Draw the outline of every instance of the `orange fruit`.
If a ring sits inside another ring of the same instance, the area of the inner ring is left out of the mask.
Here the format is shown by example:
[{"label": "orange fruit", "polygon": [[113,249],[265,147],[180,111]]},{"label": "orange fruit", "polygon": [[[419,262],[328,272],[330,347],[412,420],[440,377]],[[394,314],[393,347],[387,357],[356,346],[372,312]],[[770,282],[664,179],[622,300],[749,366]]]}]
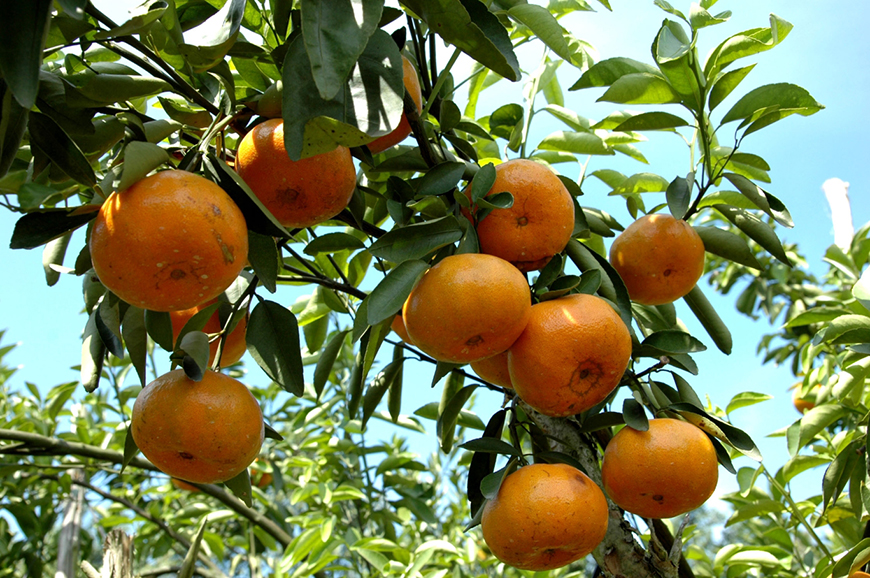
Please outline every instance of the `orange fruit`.
[{"label": "orange fruit", "polygon": [[497,355],[473,362],[470,365],[476,374],[483,379],[493,384],[501,386],[509,389],[513,389],[509,372],[508,363],[508,352],[507,350]]},{"label": "orange fruit", "polygon": [[194,485],[177,478],[171,476],[170,481],[173,486],[179,489],[187,491],[193,493],[201,493],[200,489]]},{"label": "orange fruit", "polygon": [[395,317],[391,324],[391,329],[406,343],[410,345],[415,345],[408,334],[403,317],[401,313],[398,313]]},{"label": "orange fruit", "polygon": [[602,479],[605,492],[618,505],[627,511],[646,518],[671,518],[698,508],[713,494],[718,482],[718,466],[715,448],[710,440],[700,429],[689,423],[676,419],[661,418],[650,420],[648,431],[642,432],[624,426],[607,445],[602,462]]},{"label": "orange fruit", "polygon": [[703,274],[705,258],[704,244],[697,232],[686,222],[667,214],[652,214],[640,217],[615,238],[610,249],[609,260],[624,282],[632,300],[643,305],[658,305],[670,303],[690,292]]},{"label": "orange fruit", "polygon": [[349,202],[356,186],[356,171],[348,147],[339,146],[331,151],[296,161],[290,160],[284,145],[284,121],[279,118],[268,120],[254,127],[244,136],[239,145],[236,157],[236,169],[238,173],[265,206],[283,226],[290,228],[302,228],[312,226],[332,218],[344,209]]},{"label": "orange fruit", "polygon": [[[389,133],[367,144],[370,151],[374,154],[381,152],[399,143],[411,134],[411,128],[408,120],[404,112],[398,126]],[[403,80],[404,86],[416,105],[418,113],[422,112],[422,95],[419,78],[417,74],[417,70],[408,58],[402,55],[403,67]]]},{"label": "orange fruit", "polygon": [[589,409],[605,399],[618,386],[631,357],[631,339],[628,329],[620,317],[608,303],[599,297],[582,294],[574,294],[532,305],[530,319],[524,331],[511,347],[508,354],[508,364],[511,381],[516,392],[527,404],[545,415],[560,417],[576,414]]},{"label": "orange fruit", "polygon": [[244,216],[226,192],[216,184],[200,176],[182,170],[167,170],[142,179],[123,191],[113,193],[100,208],[89,237],[89,248],[93,266],[101,282],[121,299],[135,306],[156,311],[171,311],[188,309],[218,296],[234,281],[247,261],[248,235]]},{"label": "orange fruit", "polygon": [[799,382],[792,386],[793,392],[792,397],[793,405],[799,413],[803,414],[815,407],[816,397],[821,386],[818,384],[812,388],[810,393],[805,397],[801,397],[802,382]]},{"label": "orange fruit", "polygon": [[575,468],[564,464],[533,464],[521,468],[509,475],[503,482],[495,498],[486,502],[481,519],[482,532],[486,544],[500,560],[519,569],[537,571],[560,568],[584,557],[594,550],[605,536],[608,523],[608,504],[600,488],[584,474]]},{"label": "orange fruit", "polygon": [[403,316],[408,334],[416,346],[437,360],[455,363],[468,363],[503,352],[513,343],[523,330],[529,317],[531,296],[527,282],[522,274],[508,262],[490,255],[466,253],[447,257],[426,271],[414,287],[403,305]]},{"label": "orange fruit", "polygon": [[[231,333],[225,339],[221,359],[221,366],[229,366],[239,361],[246,351],[246,338],[247,316],[241,318]],[[170,313],[173,333],[173,341],[177,341],[179,334],[186,323],[198,312],[216,301],[211,301],[183,311],[175,311]],[[202,331],[208,334],[219,334],[222,329],[219,312],[217,309],[208,319]],[[216,338],[209,343],[209,366],[213,363],[217,352],[219,339]]]},{"label": "orange fruit", "polygon": [[848,578],[870,578],[870,574],[867,573],[862,571],[857,571],[850,574],[849,574]]},{"label": "orange fruit", "polygon": [[[513,195],[515,201],[510,209],[494,209],[477,224],[477,230],[481,252],[497,256],[510,262],[522,271],[527,272],[540,269],[556,254],[563,250],[571,238],[574,226],[574,205],[571,195],[553,171],[546,166],[527,159],[514,159],[496,166],[496,179],[487,196],[507,191]],[[471,199],[471,187],[467,187],[466,194]]]},{"label": "orange fruit", "polygon": [[260,460],[256,458],[250,470],[250,476],[252,485],[262,489],[268,486],[272,483],[273,477],[271,473],[264,470],[259,467],[255,467]]},{"label": "orange fruit", "polygon": [[231,479],[250,465],[259,453],[265,434],[263,416],[258,402],[247,388],[240,382],[219,372],[206,371],[200,383],[189,379],[180,368],[165,374],[148,384],[139,394],[134,404],[131,421],[131,431],[138,448],[157,468],[171,476],[198,483],[216,483]]}]

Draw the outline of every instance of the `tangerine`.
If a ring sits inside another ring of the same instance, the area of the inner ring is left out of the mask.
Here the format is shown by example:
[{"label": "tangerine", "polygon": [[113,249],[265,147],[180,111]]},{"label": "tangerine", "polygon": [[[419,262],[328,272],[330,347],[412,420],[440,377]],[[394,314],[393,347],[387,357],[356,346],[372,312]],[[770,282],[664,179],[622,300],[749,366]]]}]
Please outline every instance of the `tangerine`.
[{"label": "tangerine", "polygon": [[857,571],[850,574],[849,574],[848,578],[870,578],[870,574],[867,573],[862,571]]},{"label": "tangerine", "polygon": [[89,237],[89,248],[93,266],[102,284],[131,305],[155,311],[172,311],[188,309],[216,297],[234,282],[247,260],[248,234],[244,216],[226,192],[216,184],[198,175],[179,170],[166,170],[142,179],[123,191],[112,193],[99,210]]},{"label": "tangerine", "polygon": [[803,414],[814,408],[816,404],[816,397],[821,386],[820,384],[815,385],[809,394],[803,397],[801,396],[802,386],[802,382],[799,382],[792,386],[793,390],[792,399],[794,407],[799,413]]},{"label": "tangerine", "polygon": [[637,219],[615,238],[610,249],[609,260],[624,282],[631,300],[644,305],[660,305],[672,302],[690,292],[704,272],[705,252],[703,241],[696,231],[687,222],[667,214],[650,214]]},{"label": "tangerine", "polygon": [[[527,159],[513,159],[495,167],[496,175],[495,182],[486,196],[508,191],[515,197],[512,207],[505,209],[494,209],[476,224],[481,252],[497,256],[510,262],[523,272],[527,272],[540,269],[556,254],[564,250],[573,233],[574,225],[574,202],[567,189],[554,172],[544,165]],[[467,187],[466,194],[470,199],[471,187]]]},{"label": "tangerine", "polygon": [[131,420],[131,431],[138,448],[159,469],[170,476],[197,483],[216,483],[231,479],[250,465],[259,453],[265,434],[263,416],[258,402],[247,388],[240,382],[219,372],[206,371],[201,382],[192,381],[180,368],[158,377],[141,391],[134,404]]},{"label": "tangerine", "polygon": [[193,493],[201,493],[201,491],[198,487],[183,480],[171,476],[170,481],[173,486],[179,489],[187,491]]},{"label": "tangerine", "polygon": [[[381,152],[399,143],[411,134],[412,130],[404,111],[397,127],[387,134],[367,144],[370,151],[374,154]],[[422,95],[419,78],[417,74],[417,70],[408,58],[402,55],[403,67],[403,82],[405,89],[413,100],[419,113],[422,113]]]},{"label": "tangerine", "polygon": [[473,362],[470,365],[477,375],[483,379],[493,384],[509,389],[513,389],[508,366],[508,352],[507,350],[497,355]]},{"label": "tangerine", "polygon": [[605,492],[622,509],[646,518],[671,518],[698,508],[714,493],[718,480],[718,465],[715,447],[706,434],[690,423],[676,419],[661,418],[649,420],[649,430],[645,432],[626,427],[620,430],[606,446],[602,463],[602,479]]},{"label": "tangerine", "polygon": [[561,417],[576,414],[589,409],[605,399],[618,385],[629,363],[632,346],[628,329],[620,317],[608,303],[599,297],[583,294],[573,294],[533,305],[527,327],[508,351],[508,364],[511,382],[519,397],[532,408],[548,416]]},{"label": "tangerine", "polygon": [[538,571],[560,568],[591,553],[605,537],[608,523],[608,504],[600,488],[582,472],[571,466],[563,464],[533,464],[521,468],[509,475],[503,482],[496,497],[486,502],[481,519],[481,527],[485,542],[499,560],[520,569]]},{"label": "tangerine", "polygon": [[408,334],[416,346],[439,361],[466,363],[479,360],[505,351],[523,331],[528,320],[531,307],[531,295],[525,277],[508,262],[490,255],[466,253],[446,257],[425,272],[410,293],[403,306],[403,316]]},{"label": "tangerine", "polygon": [[[225,367],[240,361],[246,351],[246,338],[247,316],[243,316],[238,322],[235,328],[225,338],[221,358],[221,365]],[[213,300],[186,310],[170,312],[170,316],[173,333],[173,341],[177,341],[180,333],[185,325],[196,313],[217,301]],[[218,334],[223,330],[218,309],[208,319],[201,330],[208,334]],[[213,363],[217,354],[219,339],[213,339],[209,345],[209,366]]]},{"label": "tangerine", "polygon": [[263,204],[283,226],[290,228],[301,228],[313,226],[332,218],[348,205],[356,186],[356,172],[349,149],[341,145],[331,151],[296,161],[290,159],[284,145],[284,119],[274,118],[253,127],[242,139],[239,145],[235,162],[237,172]]},{"label": "tangerine", "polygon": [[408,334],[405,324],[404,319],[401,313],[398,313],[395,317],[391,324],[391,329],[406,343],[410,345],[415,345]]}]

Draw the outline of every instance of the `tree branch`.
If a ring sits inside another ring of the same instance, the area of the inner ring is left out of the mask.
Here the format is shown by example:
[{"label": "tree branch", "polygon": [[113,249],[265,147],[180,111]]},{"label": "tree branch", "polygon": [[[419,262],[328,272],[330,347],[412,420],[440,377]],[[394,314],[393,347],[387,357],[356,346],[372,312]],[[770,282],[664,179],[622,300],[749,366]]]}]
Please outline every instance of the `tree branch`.
[{"label": "tree branch", "polygon": [[[0,440],[8,440],[22,442],[27,445],[16,444],[11,448],[7,446],[0,446],[0,454],[23,455],[73,455],[92,458],[102,461],[117,464],[123,464],[123,454],[117,451],[107,450],[90,445],[53,438],[27,432],[5,429],[0,429]],[[272,520],[261,513],[246,507],[239,499],[214,484],[196,484],[203,492],[217,499],[230,509],[261,527],[285,547],[292,541],[292,537]],[[129,465],[142,469],[155,472],[159,470],[146,460],[137,456],[130,461]],[[39,452],[27,451],[35,447]]]}]

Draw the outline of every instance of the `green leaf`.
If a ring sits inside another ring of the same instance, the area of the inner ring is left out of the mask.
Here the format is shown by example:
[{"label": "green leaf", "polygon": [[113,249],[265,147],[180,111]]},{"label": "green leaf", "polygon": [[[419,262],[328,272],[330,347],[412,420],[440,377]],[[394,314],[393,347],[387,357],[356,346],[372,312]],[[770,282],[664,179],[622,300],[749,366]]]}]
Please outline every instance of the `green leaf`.
[{"label": "green leaf", "polygon": [[[485,499],[481,489],[481,481],[494,471],[497,458],[497,454],[478,452],[473,455],[468,469],[467,486],[467,495],[472,516],[476,516]],[[481,439],[500,441],[507,413],[506,409],[502,409],[495,412],[487,423]]]},{"label": "green leaf", "polygon": [[741,237],[727,230],[711,226],[697,226],[693,227],[702,239],[706,251],[723,258],[759,270],[763,268],[755,257],[747,242]]},{"label": "green leaf", "polygon": [[610,86],[623,76],[641,73],[645,73],[661,77],[660,71],[654,66],[627,58],[618,57],[604,60],[595,64],[586,71],[576,83],[569,88],[570,91],[593,87]]},{"label": "green leaf", "polygon": [[783,327],[797,327],[804,326],[816,323],[825,323],[833,320],[843,315],[847,315],[852,312],[845,308],[819,306],[793,316]]},{"label": "green leaf", "polygon": [[250,508],[252,507],[252,492],[249,468],[246,468],[233,478],[223,483],[232,491],[235,496],[241,500],[244,504]]},{"label": "green leaf", "polygon": [[509,80],[515,81],[520,79],[520,68],[507,32],[496,16],[488,10],[485,4],[476,0],[402,0],[401,3],[428,24],[430,30],[436,32],[448,43],[456,47],[481,64]]},{"label": "green leaf", "polygon": [[463,234],[457,218],[451,215],[446,217],[408,226],[396,228],[384,235],[371,245],[369,252],[376,257],[392,262],[399,263],[407,260],[420,259],[440,248],[460,240]]},{"label": "green leaf", "polygon": [[328,100],[333,98],[343,86],[357,60],[363,52],[371,36],[378,28],[383,8],[383,1],[333,0],[327,3],[316,0],[302,0],[301,5],[302,34],[305,41],[306,51],[310,58],[313,77],[321,98]]},{"label": "green leaf", "polygon": [[666,330],[653,333],[643,340],[641,347],[647,347],[652,348],[665,354],[678,354],[705,351],[706,347],[699,341],[687,333],[676,330]]},{"label": "green leaf", "polygon": [[773,398],[773,396],[766,394],[746,391],[739,393],[732,397],[726,408],[726,413],[729,414],[738,409],[751,406]]},{"label": "green leaf", "polygon": [[826,511],[829,503],[835,503],[840,494],[851,477],[853,470],[863,464],[864,446],[865,440],[854,440],[841,450],[825,471],[822,484],[823,492],[822,511]]},{"label": "green leaf", "polygon": [[782,471],[783,482],[787,483],[796,476],[803,472],[831,462],[831,458],[799,454],[794,456],[783,466]]},{"label": "green leaf", "polygon": [[686,419],[710,435],[726,441],[745,455],[756,461],[761,462],[762,458],[761,454],[754,442],[745,432],[722,420],[711,415],[692,404],[686,403],[673,404],[670,409],[679,413]]},{"label": "green leaf", "polygon": [[724,173],[723,176],[733,184],[738,190],[742,194],[752,201],[755,205],[777,221],[781,225],[791,228],[794,224],[788,211],[779,199],[768,193],[763,189],[752,182],[744,176],[732,173]]},{"label": "green leaf", "polygon": [[62,171],[77,182],[92,188],[97,183],[95,174],[87,159],[75,143],[54,120],[44,114],[32,111],[29,115],[28,127],[31,144],[37,147]]},{"label": "green leaf", "polygon": [[[844,578],[853,571],[852,566],[857,562],[865,561],[870,555],[870,538],[864,538],[854,546],[841,558],[837,562],[834,566],[831,574],[832,578]],[[858,571],[858,568],[853,569]]]},{"label": "green leaf", "polygon": [[426,173],[417,183],[417,194],[422,196],[429,195],[440,195],[448,192],[455,188],[462,178],[466,168],[465,163],[459,162],[443,162],[430,169]]},{"label": "green leaf", "polygon": [[715,48],[710,54],[704,66],[704,74],[707,79],[715,78],[721,70],[737,59],[753,55],[771,49],[785,39],[793,27],[793,25],[775,15],[770,14],[770,28],[757,28],[744,31],[728,38]]},{"label": "green leaf", "polygon": [[455,433],[455,428],[461,411],[466,403],[478,386],[477,384],[472,384],[461,388],[451,397],[444,407],[438,418],[436,425],[436,431],[441,443],[441,448],[443,452],[448,453],[451,451]]},{"label": "green leaf", "polygon": [[700,287],[697,284],[688,294],[682,297],[716,345],[718,349],[727,355],[731,353],[733,342],[730,331],[716,311],[712,304],[707,299]]},{"label": "green leaf", "polygon": [[772,228],[754,215],[744,210],[724,205],[716,205],[716,209],[732,223],[776,258],[788,266],[792,265],[785,252],[780,241]]},{"label": "green leaf", "polygon": [[[208,368],[209,350],[208,336],[201,331],[190,331],[180,339],[177,345],[177,349],[185,354],[183,366],[184,370],[188,377],[194,381],[201,381],[205,372]],[[192,360],[193,364],[187,363],[188,359]]]},{"label": "green leaf", "polygon": [[480,489],[486,499],[494,499],[497,495],[500,488],[506,478],[517,469],[518,461],[513,457],[505,467],[492,473],[484,478],[481,482]]},{"label": "green leaf", "polygon": [[642,405],[632,398],[626,398],[623,402],[623,415],[626,425],[631,428],[638,431],[648,431],[649,427],[649,421]]},{"label": "green leaf", "polygon": [[363,408],[363,414],[362,423],[364,427],[374,412],[380,402],[402,370],[404,359],[400,357],[387,365],[375,378],[369,387],[364,396],[362,404]]},{"label": "green leaf", "polygon": [[359,238],[347,233],[336,232],[326,234],[311,240],[302,251],[306,254],[313,256],[322,253],[335,253],[346,250],[354,250],[366,248],[364,244]]},{"label": "green leaf", "polygon": [[701,92],[694,68],[690,62],[692,51],[691,42],[681,24],[665,19],[652,47],[654,57],[660,69],[673,89],[682,96],[684,105],[696,112],[702,110]]},{"label": "green leaf", "polygon": [[510,140],[516,129],[522,127],[524,116],[524,111],[521,105],[512,103],[501,106],[492,113],[489,118],[489,131],[494,136]]},{"label": "green leaf", "polygon": [[726,22],[729,18],[732,12],[726,11],[715,16],[711,15],[706,9],[695,3],[692,3],[690,10],[689,21],[693,29],[697,30],[706,27]]},{"label": "green leaf", "polygon": [[17,220],[15,225],[10,243],[10,249],[33,249],[76,229],[94,219],[97,215],[96,211],[81,212],[77,209],[46,209],[27,213]]},{"label": "green leaf", "polygon": [[120,473],[122,473],[132,460],[139,452],[139,450],[131,432],[131,427],[129,424],[126,429],[122,463]]},{"label": "green leaf", "polygon": [[224,61],[224,57],[237,39],[245,12],[246,0],[227,0],[221,9],[197,26],[185,32],[184,42],[177,45],[178,49],[185,59],[193,68],[195,72],[202,72],[212,68]]},{"label": "green leaf", "polygon": [[318,400],[322,394],[323,390],[347,336],[350,330],[343,330],[334,333],[327,343],[321,354],[314,371],[313,380],[314,389]]},{"label": "green leaf", "polygon": [[861,275],[858,281],[852,286],[852,296],[856,299],[866,308],[870,311],[870,269],[866,269]]},{"label": "green leaf", "polygon": [[271,293],[275,293],[277,289],[277,279],[279,272],[279,265],[280,255],[274,237],[248,230],[248,242],[249,246],[248,259],[254,272],[263,286]]},{"label": "green leaf", "polygon": [[856,315],[842,315],[830,321],[827,326],[814,337],[813,343],[817,345],[823,343],[831,343],[836,345],[854,343],[866,343],[870,342],[870,318],[862,315]]},{"label": "green leaf", "polygon": [[557,131],[544,138],[539,144],[537,148],[543,150],[563,151],[576,154],[593,155],[611,155],[615,154],[612,149],[602,138],[591,132],[575,132]]},{"label": "green leaf", "polygon": [[80,380],[83,386],[88,393],[92,393],[98,387],[106,354],[106,348],[99,334],[96,323],[96,319],[99,313],[96,309],[89,317],[83,335],[81,364],[80,373]]},{"label": "green leaf", "polygon": [[409,260],[401,263],[388,274],[372,291],[368,297],[367,318],[369,325],[375,325],[386,319],[394,317],[401,308],[414,286],[430,265],[424,261],[418,260]]},{"label": "green leaf", "polygon": [[169,154],[162,148],[155,144],[138,141],[132,141],[124,148],[124,162],[120,181],[117,186],[117,191],[123,191],[146,176],[150,172],[165,163],[170,163]]},{"label": "green leaf", "polygon": [[211,153],[203,159],[203,166],[205,173],[225,191],[233,200],[243,213],[249,230],[260,234],[275,237],[290,237],[289,233],[265,207],[259,199],[237,173]]},{"label": "green leaf", "polygon": [[153,96],[163,92],[171,91],[172,87],[163,79],[126,74],[104,73],[98,74],[88,70],[65,78],[78,90],[67,90],[66,97],[67,105],[74,108],[88,108],[109,105],[120,102]]},{"label": "green leaf", "polygon": [[755,64],[754,64],[726,73],[716,80],[709,92],[709,108],[711,112],[715,108],[736,88],[755,66]]},{"label": "green leaf", "polygon": [[499,439],[484,436],[464,443],[458,446],[468,451],[486,453],[492,453],[516,457],[518,458],[522,456],[522,452],[510,444]]},{"label": "green leaf", "polygon": [[99,40],[114,39],[121,36],[128,36],[141,33],[146,32],[148,28],[166,12],[167,8],[165,4],[162,7],[159,3],[155,3],[156,8],[151,8],[145,13],[134,16],[119,26],[114,27],[107,30],[102,30],[93,35],[94,40]]},{"label": "green leaf", "polygon": [[571,128],[576,131],[590,131],[590,123],[588,119],[580,116],[575,112],[571,110],[555,104],[548,104],[543,110],[549,113],[556,118],[560,120]]},{"label": "green leaf", "polygon": [[147,333],[156,344],[166,351],[171,352],[173,351],[174,340],[170,314],[167,312],[158,312],[147,310],[145,312],[145,325]]},{"label": "green leaf", "polygon": [[332,98],[323,99],[318,91],[311,90],[314,80],[311,63],[302,38],[298,37],[290,42],[284,62],[282,83],[285,146],[291,159],[296,160],[333,150],[338,145],[353,147],[368,143],[375,137],[387,134],[397,126],[402,114],[404,89],[401,57],[393,40],[386,32],[379,30],[373,34],[342,88]]},{"label": "green leaf", "polygon": [[676,127],[691,126],[688,122],[677,116],[666,112],[650,112],[636,115],[629,118],[617,125],[614,129],[616,131],[633,131],[656,130],[663,130],[672,129]]},{"label": "green leaf", "polygon": [[676,177],[668,186],[666,192],[666,197],[669,209],[672,215],[677,219],[682,219],[688,211],[691,201],[691,187],[687,179],[680,177]]},{"label": "green leaf", "polygon": [[664,0],[654,0],[653,3],[664,11],[668,13],[676,16],[684,20],[687,20],[684,14],[680,11],[675,8],[668,2]]},{"label": "green leaf", "polygon": [[796,113],[805,116],[814,114],[825,107],[811,96],[808,91],[796,85],[785,83],[778,83],[759,87],[744,95],[726,114],[722,120],[722,124],[738,120],[743,120],[742,126],[752,123],[743,135],[747,135],[776,121]]},{"label": "green leaf", "polygon": [[132,363],[143,387],[146,385],[146,366],[148,349],[144,310],[138,308],[134,306],[129,306],[124,314],[121,328],[123,340],[130,357]]},{"label": "green leaf", "polygon": [[827,403],[815,407],[809,410],[800,420],[799,434],[797,448],[798,450],[814,439],[820,432],[844,416],[848,411],[844,406],[834,403]]},{"label": "green leaf", "polygon": [[667,180],[659,175],[645,172],[646,173],[638,173],[633,175],[622,182],[609,193],[610,196],[649,192],[660,192],[667,191],[669,184]]},{"label": "green leaf", "polygon": [[675,90],[667,80],[656,74],[644,72],[625,75],[618,78],[602,96],[598,98],[597,102],[610,102],[622,104],[656,104],[679,103],[682,99],[681,95]]},{"label": "green leaf", "polygon": [[24,2],[4,2],[4,13],[0,23],[0,38],[4,39],[0,47],[0,71],[16,100],[24,109],[29,109],[35,105],[38,90],[40,68],[43,58],[43,43],[49,23],[49,14],[52,4],[51,0],[31,0]]},{"label": "green leaf", "polygon": [[569,34],[547,8],[529,3],[523,3],[512,6],[507,10],[507,14],[530,29],[539,40],[565,61],[571,62],[574,56],[565,37]]},{"label": "green leaf", "polygon": [[293,313],[276,302],[263,300],[255,307],[248,322],[246,337],[248,349],[254,359],[270,378],[287,391],[299,397],[304,393],[304,382],[297,321]]}]

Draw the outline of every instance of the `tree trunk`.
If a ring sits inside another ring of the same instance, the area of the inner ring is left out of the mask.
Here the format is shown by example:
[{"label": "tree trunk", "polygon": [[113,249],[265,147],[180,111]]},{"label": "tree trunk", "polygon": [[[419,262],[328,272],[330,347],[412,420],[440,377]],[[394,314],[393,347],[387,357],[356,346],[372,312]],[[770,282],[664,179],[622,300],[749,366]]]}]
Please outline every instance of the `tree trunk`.
[{"label": "tree trunk", "polygon": [[[70,488],[70,492],[62,507],[64,514],[58,544],[58,557],[55,578],[73,578],[76,574],[76,563],[79,557],[81,523],[84,505],[84,490],[81,486],[73,484]],[[84,470],[76,469],[71,471],[71,478],[75,481],[84,481],[85,477]]]},{"label": "tree trunk", "polygon": [[99,573],[86,561],[82,561],[81,567],[88,578],[133,578],[133,538],[125,534],[122,530],[114,529],[107,535],[103,547],[103,565]]}]

